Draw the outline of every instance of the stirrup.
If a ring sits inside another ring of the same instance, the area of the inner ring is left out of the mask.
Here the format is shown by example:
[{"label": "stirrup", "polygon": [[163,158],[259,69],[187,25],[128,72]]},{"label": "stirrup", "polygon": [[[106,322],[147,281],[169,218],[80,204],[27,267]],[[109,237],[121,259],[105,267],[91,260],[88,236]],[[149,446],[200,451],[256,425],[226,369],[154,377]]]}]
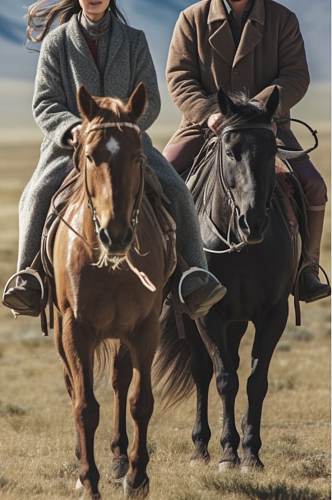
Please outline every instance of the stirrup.
[{"label": "stirrup", "polygon": [[37,314],[31,314],[31,309],[27,308],[29,307],[18,309],[13,309],[11,305],[6,300],[5,296],[11,287],[10,286],[13,280],[20,276],[24,275],[28,275],[34,277],[37,281],[39,285],[41,290],[40,309],[45,297],[45,288],[42,279],[39,274],[35,269],[29,267],[25,269],[16,273],[9,278],[4,288],[2,298],[2,304],[9,308],[14,316],[15,320],[19,315],[31,315],[35,316]]},{"label": "stirrup", "polygon": [[178,294],[181,304],[185,305],[185,301],[183,297],[182,288],[184,280],[190,275],[196,272],[202,272],[212,277],[216,282],[217,283],[219,283],[219,281],[213,273],[205,269],[197,267],[190,267],[188,270],[183,273],[179,282],[178,289]]},{"label": "stirrup", "polygon": [[[319,264],[317,264],[318,268],[318,273],[317,271],[318,278],[319,280],[319,271],[321,271],[326,280],[325,287],[326,285],[329,289],[329,293],[316,297],[310,300],[299,299],[307,303],[311,303],[328,297],[331,295],[331,286],[329,278],[324,268]],[[312,263],[310,263],[303,265],[299,272],[299,287],[302,274],[305,271],[309,268],[312,267]],[[324,283],[321,283],[322,286],[324,286]]]}]

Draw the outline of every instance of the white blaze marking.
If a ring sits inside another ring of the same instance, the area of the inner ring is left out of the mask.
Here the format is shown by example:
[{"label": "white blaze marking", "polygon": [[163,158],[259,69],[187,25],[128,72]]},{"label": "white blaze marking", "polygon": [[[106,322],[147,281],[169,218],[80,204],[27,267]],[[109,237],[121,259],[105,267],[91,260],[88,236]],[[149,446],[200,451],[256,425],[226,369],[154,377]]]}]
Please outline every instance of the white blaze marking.
[{"label": "white blaze marking", "polygon": [[109,141],[107,142],[106,147],[109,152],[113,155],[116,155],[120,150],[120,146],[117,140],[112,137],[111,137]]}]

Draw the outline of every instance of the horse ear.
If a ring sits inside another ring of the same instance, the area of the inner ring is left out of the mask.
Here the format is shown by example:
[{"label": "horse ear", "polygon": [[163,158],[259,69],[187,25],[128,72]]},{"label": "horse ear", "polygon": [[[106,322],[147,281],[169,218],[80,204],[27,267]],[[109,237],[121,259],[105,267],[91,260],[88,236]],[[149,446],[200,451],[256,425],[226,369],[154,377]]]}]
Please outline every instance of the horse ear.
[{"label": "horse ear", "polygon": [[218,93],[218,99],[221,113],[226,117],[228,117],[232,116],[237,113],[237,107],[231,99],[224,91],[221,87]]},{"label": "horse ear", "polygon": [[77,96],[77,101],[79,110],[83,118],[85,118],[90,121],[97,115],[98,111],[98,106],[94,99],[87,91],[84,86],[81,86],[78,91]]},{"label": "horse ear", "polygon": [[265,105],[267,115],[270,120],[272,119],[276,111],[279,104],[279,99],[280,97],[279,90],[278,86],[274,86],[274,88],[269,97]]},{"label": "horse ear", "polygon": [[137,120],[142,114],[145,108],[147,100],[146,94],[146,90],[145,86],[143,82],[140,82],[137,86],[131,95],[128,101],[127,106],[127,111],[130,115],[133,121],[136,122]]}]

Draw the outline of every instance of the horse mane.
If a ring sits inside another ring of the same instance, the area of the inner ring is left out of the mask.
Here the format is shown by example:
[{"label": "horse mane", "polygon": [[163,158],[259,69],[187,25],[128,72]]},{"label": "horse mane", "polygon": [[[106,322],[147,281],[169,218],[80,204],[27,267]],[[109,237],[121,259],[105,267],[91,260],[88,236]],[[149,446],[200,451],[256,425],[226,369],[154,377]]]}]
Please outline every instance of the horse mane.
[{"label": "horse mane", "polygon": [[[204,146],[204,152],[195,169],[204,169],[205,173],[201,173],[201,181],[196,188],[197,194],[195,199],[195,191],[193,194],[198,212],[205,208],[205,200],[209,200],[214,191],[215,185],[215,179],[217,178],[219,166],[217,160],[218,152],[222,146],[221,133],[218,137],[211,131]],[[260,123],[264,122],[269,123],[264,104],[257,100],[251,100],[246,92],[237,92],[228,94],[237,111],[234,115],[226,118],[222,125],[222,129],[231,126],[241,127],[241,125]],[[200,188],[202,183],[205,184],[205,196],[204,189]]]},{"label": "horse mane", "polygon": [[237,109],[237,113],[232,116],[227,118],[223,123],[223,128],[227,126],[239,126],[245,123],[252,122],[250,123],[261,122],[269,122],[269,121],[266,115],[266,111],[263,103],[257,100],[250,98],[247,92],[236,92],[228,94],[228,96],[233,102]]}]

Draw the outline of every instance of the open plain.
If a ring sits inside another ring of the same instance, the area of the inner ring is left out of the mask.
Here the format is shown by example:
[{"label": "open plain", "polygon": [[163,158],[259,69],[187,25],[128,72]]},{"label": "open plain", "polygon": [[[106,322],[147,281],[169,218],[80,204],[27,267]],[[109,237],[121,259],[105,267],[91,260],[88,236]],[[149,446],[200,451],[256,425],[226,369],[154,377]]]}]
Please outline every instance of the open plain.
[{"label": "open plain", "polygon": [[[330,301],[326,300],[315,304],[302,306],[303,326],[295,329],[292,307],[287,329],[279,344],[272,361],[269,380],[269,389],[263,412],[261,457],[265,465],[265,472],[242,476],[239,472],[218,473],[220,425],[220,403],[213,383],[210,390],[211,460],[209,466],[189,467],[189,461],[192,450],[191,437],[195,404],[193,397],[178,407],[167,412],[163,411],[157,400],[149,431],[151,500],[269,499],[288,500],[321,500],[330,498]],[[74,453],[74,424],[69,400],[64,386],[61,363],[55,351],[51,337],[41,337],[38,320],[23,318],[14,321],[8,311],[0,307],[0,497],[6,500],[52,499],[56,500],[75,498],[74,488],[78,469]],[[0,145],[0,235],[0,278],[2,287],[10,273],[14,272],[17,247],[17,207],[20,194],[36,163],[39,151],[38,143],[18,141]],[[112,391],[109,384],[102,382],[95,391],[101,407],[101,421],[96,436],[96,458],[101,474],[101,491],[105,500],[122,498],[122,491],[113,487],[108,478],[111,460],[110,437],[112,410]],[[238,423],[246,405],[245,384],[250,365],[250,351],[253,337],[251,329],[245,337],[241,346],[240,389],[237,404]],[[328,132],[324,130],[320,137],[320,150],[311,155],[329,183],[330,145]],[[322,262],[330,274],[330,215],[326,220]]]}]

